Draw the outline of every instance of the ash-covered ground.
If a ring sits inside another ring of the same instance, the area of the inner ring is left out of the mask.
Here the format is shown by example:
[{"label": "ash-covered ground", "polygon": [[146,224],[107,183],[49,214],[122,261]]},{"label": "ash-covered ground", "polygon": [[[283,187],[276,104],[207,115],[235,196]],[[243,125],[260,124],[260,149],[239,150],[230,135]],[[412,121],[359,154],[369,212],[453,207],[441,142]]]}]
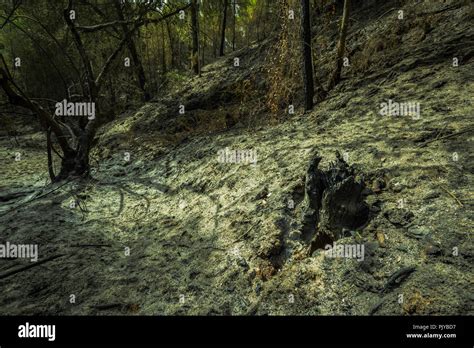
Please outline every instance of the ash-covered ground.
[{"label": "ash-covered ground", "polygon": [[[16,140],[7,136],[0,137],[0,243],[39,244],[39,263],[25,270],[30,260],[0,259],[0,315],[57,315],[337,315],[473,315],[473,267],[473,107],[474,84],[472,6],[460,5],[444,12],[441,2],[438,7],[418,4],[404,6],[406,20],[399,25],[396,11],[389,11],[377,20],[357,13],[348,44],[355,60],[341,84],[308,115],[297,110],[294,116],[277,122],[259,112],[259,96],[242,96],[243,86],[264,84],[263,57],[271,41],[235,53],[242,65],[234,68],[231,56],[205,67],[202,75],[111,123],[102,130],[93,155],[93,179],[48,184],[44,136],[24,126]],[[339,152],[365,183],[363,198],[369,209],[369,220],[359,228],[347,231],[335,243],[364,245],[364,258],[331,258],[320,248],[308,252],[308,240],[302,233],[302,214],[305,208],[305,175],[315,152],[322,158],[319,168],[326,171]],[[381,104],[390,100],[420,102],[420,117],[380,115]],[[252,151],[253,163],[221,163],[218,156],[224,150]],[[321,52],[320,62],[324,63],[334,51]],[[186,114],[179,115],[179,105],[186,105]],[[459,66],[453,66],[453,58],[458,58]],[[255,118],[269,120],[257,124]]]}]

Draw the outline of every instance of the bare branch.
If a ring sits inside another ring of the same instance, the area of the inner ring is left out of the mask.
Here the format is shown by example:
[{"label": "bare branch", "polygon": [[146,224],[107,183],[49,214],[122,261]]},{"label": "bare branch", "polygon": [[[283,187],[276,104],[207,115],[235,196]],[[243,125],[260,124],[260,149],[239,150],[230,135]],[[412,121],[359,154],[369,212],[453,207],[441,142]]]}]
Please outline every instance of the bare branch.
[{"label": "bare branch", "polygon": [[135,25],[131,30],[127,32],[125,36],[121,41],[116,49],[109,57],[98,76],[95,81],[96,86],[100,89],[102,82],[107,74],[113,62],[118,55],[130,39],[133,34],[139,27],[139,25]]},{"label": "bare branch", "polygon": [[89,92],[89,97],[91,101],[96,99],[97,94],[97,90],[95,84],[95,80],[93,74],[92,65],[90,60],[84,47],[82,40],[76,27],[70,17],[70,12],[73,6],[73,1],[69,0],[68,6],[64,11],[63,15],[67,25],[71,32],[77,49],[82,60],[86,74],[86,78],[88,86]]},{"label": "bare branch", "polygon": [[191,6],[188,4],[171,12],[163,15],[159,18],[149,18],[140,20],[139,17],[134,19],[128,20],[116,20],[111,22],[105,23],[89,26],[76,26],[77,30],[87,33],[93,32],[104,29],[121,25],[134,24],[139,23],[139,27],[147,24],[151,24],[158,23],[165,19],[175,15],[185,10]]},{"label": "bare branch", "polygon": [[22,2],[21,0],[16,0],[18,1],[15,1],[12,9],[8,16],[6,18],[4,22],[0,27],[0,29],[3,29],[6,24],[10,21],[10,19],[13,15],[17,9],[18,9]]},{"label": "bare branch", "polygon": [[[40,105],[26,97],[22,92],[18,93],[14,91],[10,84],[16,86],[10,78],[10,74],[6,71],[6,64],[5,69],[0,66],[0,86],[5,92],[11,104],[25,108],[30,110],[37,115],[41,123],[45,126],[49,126],[56,136],[63,153],[70,154],[74,152],[70,147],[67,141],[62,128],[59,123],[57,123],[51,115],[43,109]],[[1,60],[4,62],[3,56],[0,55]]]}]

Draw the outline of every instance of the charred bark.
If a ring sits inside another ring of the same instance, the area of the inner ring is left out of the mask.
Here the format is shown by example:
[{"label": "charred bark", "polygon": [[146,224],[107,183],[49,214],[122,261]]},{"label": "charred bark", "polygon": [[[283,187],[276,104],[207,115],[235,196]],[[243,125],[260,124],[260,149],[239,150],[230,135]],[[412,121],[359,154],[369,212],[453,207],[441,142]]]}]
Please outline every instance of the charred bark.
[{"label": "charred bark", "polygon": [[301,30],[302,36],[302,46],[303,68],[304,88],[305,106],[305,110],[308,111],[313,108],[314,86],[313,75],[312,48],[311,47],[311,32],[310,9],[309,0],[301,0],[302,14]]},{"label": "charred bark", "polygon": [[226,35],[225,35],[227,23],[227,16],[228,0],[224,0],[223,18],[222,22],[221,33],[221,38],[220,47],[219,56],[224,56],[225,50],[225,43]]},{"label": "charred bark", "polygon": [[321,159],[318,155],[313,156],[306,175],[304,206],[302,224],[302,236],[310,246],[310,253],[327,245],[342,237],[345,230],[352,230],[362,226],[369,220],[369,209],[362,194],[365,187],[363,180],[356,174],[354,168],[348,165],[337,152],[336,161],[332,163],[327,171],[323,171],[317,168]]},{"label": "charred bark", "polygon": [[340,35],[339,40],[337,46],[337,50],[336,65],[333,73],[330,80],[328,90],[330,90],[336,86],[340,82],[344,56],[348,25],[349,20],[350,6],[350,0],[344,0],[344,7],[343,14],[341,22],[340,31]]},{"label": "charred bark", "polygon": [[192,34],[192,51],[191,64],[193,72],[197,75],[200,73],[199,54],[199,27],[198,22],[199,6],[197,0],[192,0],[191,11],[191,28]]}]

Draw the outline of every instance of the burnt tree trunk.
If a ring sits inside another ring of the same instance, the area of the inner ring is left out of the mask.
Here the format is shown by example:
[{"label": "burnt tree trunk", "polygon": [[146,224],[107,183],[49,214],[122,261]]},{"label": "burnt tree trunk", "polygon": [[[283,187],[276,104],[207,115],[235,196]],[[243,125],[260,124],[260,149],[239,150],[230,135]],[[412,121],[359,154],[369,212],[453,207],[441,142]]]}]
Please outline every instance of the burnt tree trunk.
[{"label": "burnt tree trunk", "polygon": [[224,56],[225,46],[225,35],[227,23],[227,16],[228,0],[224,0],[223,18],[222,22],[221,35],[220,49],[219,54],[221,57]]},{"label": "burnt tree trunk", "polygon": [[[41,125],[47,129],[47,132],[50,132],[54,134],[63,154],[63,157],[60,176],[59,174],[54,180],[59,180],[69,175],[69,173],[74,171],[76,162],[75,160],[77,153],[74,149],[72,149],[67,140],[67,136],[65,130],[57,120],[38,104],[32,100],[28,99],[22,91],[18,90],[18,86],[12,81],[12,77],[8,70],[2,55],[0,53],[0,59],[5,68],[0,67],[0,86],[6,94],[11,104],[28,109],[37,116]],[[50,156],[51,144],[50,142],[51,138],[47,135],[48,156]],[[48,158],[48,162],[52,162],[52,158]]]},{"label": "burnt tree trunk", "polygon": [[344,0],[344,8],[341,22],[340,31],[340,35],[339,40],[337,46],[337,50],[336,65],[332,76],[331,77],[328,90],[334,88],[340,81],[344,55],[345,49],[345,43],[346,41],[350,9],[350,0]]},{"label": "burnt tree trunk", "polygon": [[161,43],[162,49],[162,69],[163,77],[167,72],[166,51],[165,36],[165,31],[164,24],[162,21],[161,25],[161,29],[162,39]]},{"label": "burnt tree trunk", "polygon": [[318,168],[321,158],[316,155],[312,157],[306,176],[304,206],[302,220],[302,232],[303,238],[309,245],[309,252],[320,249],[344,236],[344,231],[356,229],[367,223],[369,216],[369,210],[362,193],[365,187],[364,183],[357,174],[354,168],[350,166],[341,158],[340,154],[336,152],[336,161],[331,164],[328,170],[324,171]]},{"label": "burnt tree trunk", "polygon": [[198,0],[192,0],[191,11],[191,19],[192,39],[192,43],[191,64],[193,72],[197,75],[200,73],[199,54],[199,32],[198,21],[199,9]]},{"label": "burnt tree trunk", "polygon": [[175,49],[174,40],[172,35],[170,26],[169,21],[166,21],[166,27],[168,35],[169,40],[169,44],[171,56],[171,60],[170,65],[171,63],[171,69],[175,68],[176,67],[175,56]]},{"label": "burnt tree trunk", "polygon": [[302,39],[302,43],[303,71],[304,87],[305,107],[305,111],[310,111],[313,107],[314,88],[313,73],[312,51],[311,44],[311,30],[310,11],[310,7],[309,0],[301,0],[302,14],[301,27]]},{"label": "burnt tree trunk", "polygon": [[236,32],[236,0],[232,0],[233,2],[233,27],[232,44],[232,50],[235,51]]}]

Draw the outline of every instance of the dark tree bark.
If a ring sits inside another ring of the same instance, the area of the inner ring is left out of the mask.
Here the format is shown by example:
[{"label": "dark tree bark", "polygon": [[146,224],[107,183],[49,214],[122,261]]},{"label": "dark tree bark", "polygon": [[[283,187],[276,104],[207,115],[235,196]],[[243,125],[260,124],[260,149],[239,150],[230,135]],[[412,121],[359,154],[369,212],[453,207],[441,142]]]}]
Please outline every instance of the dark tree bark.
[{"label": "dark tree bark", "polygon": [[343,66],[343,61],[345,49],[345,45],[349,19],[348,21],[350,10],[350,0],[344,0],[344,7],[343,14],[341,22],[340,31],[340,35],[337,47],[337,52],[336,65],[332,76],[331,77],[328,90],[330,90],[336,86],[340,82],[342,66]]},{"label": "dark tree bark", "polygon": [[232,50],[235,51],[235,47],[236,33],[236,0],[232,0],[233,2],[233,28],[232,45]]},{"label": "dark tree bark", "polygon": [[227,23],[227,16],[228,0],[224,0],[223,18],[222,22],[221,35],[221,39],[219,55],[222,56],[220,57],[224,56],[225,46],[225,34]]},{"label": "dark tree bark", "polygon": [[202,40],[201,49],[201,62],[200,60],[201,67],[205,65],[205,55],[206,45],[206,41],[204,40]]},{"label": "dark tree bark", "polygon": [[354,167],[349,165],[343,160],[341,155],[337,151],[336,161],[331,163],[329,169],[324,171],[318,168],[321,158],[317,153],[313,154],[306,174],[305,187],[305,194],[303,204],[303,223],[302,230],[303,239],[309,243],[309,254],[318,249],[323,249],[327,244],[331,244],[344,236],[344,230],[354,230],[366,224],[369,217],[369,208],[362,193],[366,185]]},{"label": "dark tree bark", "polygon": [[313,108],[314,86],[313,75],[312,48],[311,47],[311,30],[310,11],[310,7],[309,0],[301,0],[302,14],[301,27],[302,25],[302,48],[303,64],[304,68],[303,70],[304,86],[305,106],[305,110],[308,111]]},{"label": "dark tree bark", "polygon": [[162,42],[161,40],[162,50],[162,72],[164,76],[167,72],[166,52],[165,35],[165,29],[163,21],[161,24],[161,34]]},{"label": "dark tree bark", "polygon": [[48,167],[48,171],[50,178],[52,182],[55,180],[56,176],[54,172],[53,164],[52,151],[51,133],[51,129],[50,128],[46,131],[47,147],[47,153]]},{"label": "dark tree bark", "polygon": [[199,32],[198,19],[199,9],[198,0],[192,0],[191,5],[191,19],[192,41],[192,49],[191,64],[193,72],[197,75],[200,73],[199,54]]},{"label": "dark tree bark", "polygon": [[170,26],[169,21],[166,21],[166,27],[168,35],[170,51],[171,55],[171,69],[172,69],[176,66],[175,59],[175,48],[174,41]]},{"label": "dark tree bark", "polygon": [[[143,65],[139,56],[133,37],[130,37],[127,42],[127,46],[133,61],[135,72],[136,70],[137,80],[140,88],[143,94],[143,98],[145,101],[149,101],[151,97],[146,87],[146,79],[144,70]],[[122,9],[120,0],[115,0],[114,3],[117,14],[120,21],[125,21],[125,17]],[[123,24],[121,25],[124,36],[125,34],[126,36],[129,31],[127,24]]]},{"label": "dark tree bark", "polygon": [[[71,173],[75,166],[75,159],[77,155],[77,151],[71,148],[67,140],[67,135],[64,129],[59,122],[37,103],[29,99],[18,87],[13,81],[11,75],[8,71],[3,56],[0,55],[0,58],[5,68],[0,67],[0,86],[6,94],[11,104],[17,106],[30,110],[39,120],[40,124],[50,132],[54,133],[55,136],[63,154],[63,158],[61,168],[61,172],[55,179],[58,180],[62,179],[61,173],[65,172]],[[47,144],[48,148],[51,144]]]}]

